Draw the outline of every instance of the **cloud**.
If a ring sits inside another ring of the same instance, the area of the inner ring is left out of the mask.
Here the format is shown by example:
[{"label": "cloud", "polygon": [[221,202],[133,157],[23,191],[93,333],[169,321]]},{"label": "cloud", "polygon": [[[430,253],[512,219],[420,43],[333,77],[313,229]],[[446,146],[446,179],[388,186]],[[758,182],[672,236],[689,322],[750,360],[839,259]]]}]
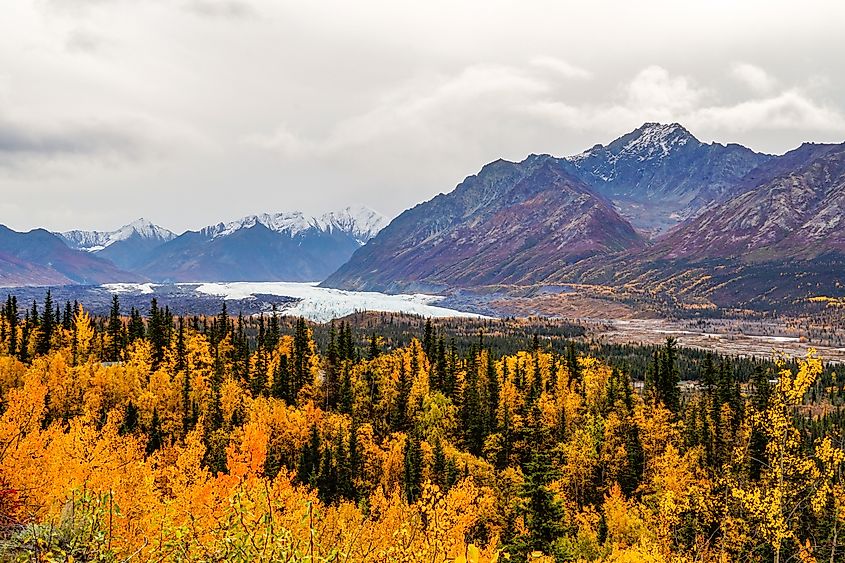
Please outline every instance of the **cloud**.
[{"label": "cloud", "polygon": [[83,29],[75,29],[70,31],[65,42],[65,47],[68,52],[75,53],[82,53],[89,54],[94,53],[102,48],[104,41],[103,37],[96,33]]},{"label": "cloud", "polygon": [[206,17],[228,19],[241,19],[251,17],[257,15],[255,8],[247,2],[240,0],[191,0],[185,4],[185,9],[196,15]]},{"label": "cloud", "polygon": [[409,135],[414,145],[422,138],[434,143],[439,136],[441,145],[446,146],[453,141],[472,142],[467,138],[474,131],[479,134],[507,115],[512,114],[535,97],[550,92],[551,86],[546,82],[531,76],[519,69],[502,65],[479,64],[470,66],[451,76],[430,76],[423,80],[414,80],[383,97],[380,104],[366,112],[342,119],[323,137],[311,138],[295,133],[285,125],[280,125],[270,134],[259,133],[246,136],[241,140],[246,145],[275,151],[292,158],[333,155],[348,149],[376,143],[381,139]]},{"label": "cloud", "polygon": [[639,72],[625,88],[627,96],[627,104],[631,109],[650,112],[656,115],[676,114],[686,112],[694,108],[705,96],[706,92],[702,89],[696,87],[687,76],[673,76],[665,68],[654,65],[646,68]]},{"label": "cloud", "polygon": [[574,65],[568,62],[554,57],[546,56],[542,56],[534,58],[530,62],[531,65],[553,71],[566,78],[582,80],[592,79],[593,75],[590,71]]},{"label": "cloud", "polygon": [[731,72],[732,76],[747,86],[754,92],[760,94],[767,94],[773,91],[777,85],[777,81],[764,70],[757,66],[747,63],[738,62],[731,65]]},{"label": "cloud", "polygon": [[98,123],[54,125],[50,127],[25,124],[8,119],[0,118],[0,157],[28,157],[32,156],[53,157],[66,155],[119,154],[130,156],[140,154],[140,143],[121,128]]},{"label": "cloud", "polygon": [[[381,99],[380,104],[368,111],[341,119],[324,135],[311,136],[281,123],[270,133],[256,133],[242,138],[243,145],[272,151],[291,159],[343,159],[362,147],[377,150],[400,147],[409,153],[478,150],[498,144],[506,150],[513,146],[524,146],[540,134],[545,138],[553,138],[556,131],[620,131],[632,129],[647,121],[679,122],[694,129],[712,131],[786,130],[807,131],[835,131],[845,129],[845,120],[841,111],[813,99],[798,89],[790,89],[767,96],[733,101],[718,100],[712,90],[698,84],[690,76],[673,74],[663,67],[653,65],[643,68],[617,87],[617,100],[573,102],[556,88],[554,77],[533,75],[521,67],[502,65],[471,65],[453,75],[414,80]],[[536,58],[528,66],[537,66]]]},{"label": "cloud", "polygon": [[701,107],[689,116],[687,121],[692,125],[701,125],[710,128],[732,131],[765,130],[792,130],[841,132],[845,131],[845,116],[841,111],[814,100],[795,88],[765,98],[743,101],[732,105]]}]

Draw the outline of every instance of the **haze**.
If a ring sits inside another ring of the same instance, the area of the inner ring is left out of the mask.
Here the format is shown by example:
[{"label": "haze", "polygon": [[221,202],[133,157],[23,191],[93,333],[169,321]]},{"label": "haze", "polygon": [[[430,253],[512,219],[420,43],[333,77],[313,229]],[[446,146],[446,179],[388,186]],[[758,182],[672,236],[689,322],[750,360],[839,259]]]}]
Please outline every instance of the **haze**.
[{"label": "haze", "polygon": [[0,222],[16,229],[116,228],[142,215],[176,232],[256,212],[298,210],[314,214],[360,202],[390,216],[446,190],[496,157],[520,160],[530,153],[573,154],[616,137],[647,121],[680,122],[703,141],[738,142],[760,151],[781,153],[806,141],[845,141],[845,80],[841,72],[845,7],[841,2],[568,2],[438,1],[296,2],[229,0],[18,0],[4,4],[0,25]]}]

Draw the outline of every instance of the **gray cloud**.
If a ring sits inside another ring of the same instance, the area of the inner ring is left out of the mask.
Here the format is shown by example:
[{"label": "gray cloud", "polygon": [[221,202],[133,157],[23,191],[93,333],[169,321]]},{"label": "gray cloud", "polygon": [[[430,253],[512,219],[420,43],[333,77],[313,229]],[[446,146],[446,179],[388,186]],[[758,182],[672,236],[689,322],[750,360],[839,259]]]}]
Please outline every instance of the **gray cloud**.
[{"label": "gray cloud", "polygon": [[193,0],[186,3],[185,7],[190,12],[200,16],[218,18],[237,19],[255,16],[257,13],[256,9],[250,4],[241,0]]},{"label": "gray cloud", "polygon": [[614,4],[611,18],[604,2],[576,4],[539,0],[528,5],[502,0],[409,3],[385,0],[311,2],[248,0],[40,0],[10,3],[0,21],[0,220],[19,228],[115,227],[142,214],[178,231],[254,212],[299,208],[311,213],[359,202],[391,215],[451,187],[495,158],[520,159],[533,152],[573,154],[631,130],[645,121],[680,121],[704,141],[739,142],[765,152],[783,152],[805,141],[845,141],[845,79],[839,70],[845,38],[841,32],[845,4],[820,0],[797,4],[769,1],[682,3],[659,0]]},{"label": "gray cloud", "polygon": [[135,158],[143,151],[141,142],[127,133],[123,128],[94,123],[86,124],[65,124],[46,127],[29,124],[24,124],[0,117],[0,163],[5,155],[6,159],[29,158],[46,158],[100,155],[120,155]]}]

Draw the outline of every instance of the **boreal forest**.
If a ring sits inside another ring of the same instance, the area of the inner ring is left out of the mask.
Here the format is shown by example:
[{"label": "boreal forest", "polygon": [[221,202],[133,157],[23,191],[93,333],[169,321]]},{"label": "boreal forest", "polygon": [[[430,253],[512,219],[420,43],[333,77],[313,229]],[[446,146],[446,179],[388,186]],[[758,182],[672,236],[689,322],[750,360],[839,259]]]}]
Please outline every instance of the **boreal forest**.
[{"label": "boreal forest", "polygon": [[147,313],[123,314],[115,296],[111,315],[95,318],[78,303],[54,303],[49,292],[41,303],[20,303],[10,295],[0,313],[0,559],[12,561],[382,561],[833,562],[845,559],[845,504],[843,424],[844,371],[811,353],[803,358],[739,358],[682,348],[670,337],[661,346],[609,345],[587,339],[577,325],[545,321],[428,319],[394,314],[360,314],[322,325],[274,314],[243,316],[223,308],[217,316],[176,316],[153,300]]}]

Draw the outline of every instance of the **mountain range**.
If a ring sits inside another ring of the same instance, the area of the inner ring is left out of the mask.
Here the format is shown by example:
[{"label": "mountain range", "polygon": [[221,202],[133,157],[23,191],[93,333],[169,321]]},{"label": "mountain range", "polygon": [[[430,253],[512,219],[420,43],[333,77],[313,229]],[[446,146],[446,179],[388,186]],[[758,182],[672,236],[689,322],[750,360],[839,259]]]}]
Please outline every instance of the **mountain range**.
[{"label": "mountain range", "polygon": [[493,287],[537,287],[582,284],[618,288],[700,306],[775,308],[821,295],[845,296],[840,273],[845,266],[845,144],[805,144],[782,155],[762,154],[737,144],[703,143],[679,124],[647,123],[606,145],[597,145],[575,156],[531,155],[519,162],[496,160],[452,189],[412,208],[390,221],[365,207],[354,207],[312,218],[298,212],[254,215],[178,235],[142,219],[112,232],[81,231],[16,233],[4,227],[0,232],[0,281],[1,285],[83,283],[144,280],[160,282],[221,281],[321,281],[325,287],[392,292],[475,290]]},{"label": "mountain range", "polygon": [[115,231],[70,231],[53,234],[40,228],[23,234],[0,225],[0,286],[38,285],[97,284],[112,282],[267,281],[318,281],[332,273],[386,224],[386,218],[360,205],[314,217],[298,212],[254,215],[178,235],[145,219],[139,219]]},{"label": "mountain range", "polygon": [[[496,161],[452,190],[401,214],[322,284],[345,289],[390,291],[463,289],[481,286],[588,284],[616,287],[719,307],[775,307],[820,295],[844,295],[840,273],[845,265],[843,217],[845,213],[845,144],[806,144],[781,156],[756,153],[742,146],[701,143],[680,125],[648,123],[604,147],[600,145],[573,157],[530,156],[521,162]],[[581,212],[573,212],[568,195],[578,193],[585,199]]]}]

